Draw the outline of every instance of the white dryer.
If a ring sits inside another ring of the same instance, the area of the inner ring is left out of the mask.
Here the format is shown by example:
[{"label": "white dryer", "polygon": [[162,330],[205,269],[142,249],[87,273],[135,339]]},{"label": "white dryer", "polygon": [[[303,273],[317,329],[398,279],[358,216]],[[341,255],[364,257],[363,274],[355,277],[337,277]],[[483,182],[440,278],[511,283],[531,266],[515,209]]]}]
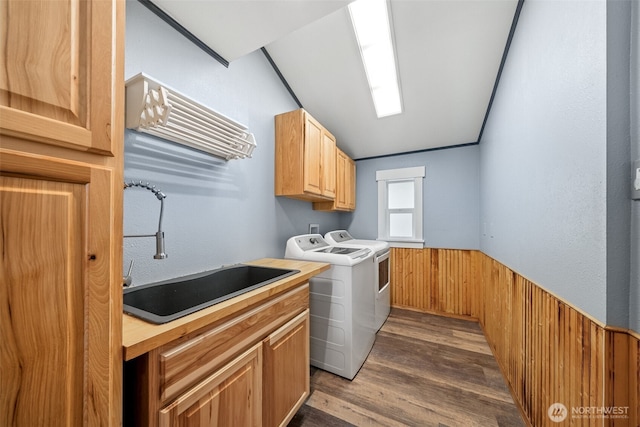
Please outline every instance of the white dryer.
[{"label": "white dryer", "polygon": [[310,364],[317,367],[349,379],[353,379],[366,359],[373,345],[376,333],[373,295],[370,291],[370,284],[373,280],[374,253],[369,249],[329,245],[319,233],[291,237],[287,242],[284,258],[331,263],[331,268],[310,279]]},{"label": "white dryer", "polygon": [[364,248],[369,248],[374,252],[375,262],[375,269],[372,289],[375,299],[375,328],[377,332],[380,329],[389,315],[390,311],[390,246],[387,241],[354,239],[346,230],[335,230],[325,234],[325,239],[329,244],[338,245],[345,247]]}]

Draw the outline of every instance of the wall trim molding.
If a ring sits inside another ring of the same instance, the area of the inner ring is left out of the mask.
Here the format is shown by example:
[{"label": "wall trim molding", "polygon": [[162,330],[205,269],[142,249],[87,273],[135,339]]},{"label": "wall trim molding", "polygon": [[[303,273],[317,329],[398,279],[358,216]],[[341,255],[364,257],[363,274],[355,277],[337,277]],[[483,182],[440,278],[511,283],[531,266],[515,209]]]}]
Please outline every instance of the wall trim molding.
[{"label": "wall trim molding", "polygon": [[455,145],[438,147],[428,148],[418,150],[403,152],[387,154],[366,157],[358,158],[354,159],[355,162],[359,161],[376,159],[408,155],[427,152],[438,151],[472,146],[480,144],[476,141],[477,142],[464,143]]},{"label": "wall trim molding", "polygon": [[150,0],[137,0],[157,16],[206,53],[225,67],[229,68],[229,62],[214,50],[188,30],[169,15],[156,5]]},{"label": "wall trim molding", "polygon": [[501,60],[495,82],[492,91],[485,115],[477,140],[478,144],[481,142],[484,130],[490,114],[492,106],[499,84],[504,67],[517,26],[521,11],[525,0],[518,0],[512,23],[503,54]]},{"label": "wall trim molding", "polygon": [[283,85],[299,108],[304,108],[301,102],[293,90],[275,62],[265,47],[262,47],[261,50],[263,54],[270,64]]}]

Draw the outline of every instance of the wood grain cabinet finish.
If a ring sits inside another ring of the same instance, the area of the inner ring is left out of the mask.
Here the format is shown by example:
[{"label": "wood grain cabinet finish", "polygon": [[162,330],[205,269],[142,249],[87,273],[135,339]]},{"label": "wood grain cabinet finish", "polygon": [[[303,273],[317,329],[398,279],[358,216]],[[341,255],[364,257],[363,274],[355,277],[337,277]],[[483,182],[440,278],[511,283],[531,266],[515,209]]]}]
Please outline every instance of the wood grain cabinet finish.
[{"label": "wood grain cabinet finish", "polygon": [[111,82],[113,67],[113,22],[115,1],[84,1],[80,0],[58,1],[36,0],[32,1],[2,0],[0,4],[1,23],[0,28],[0,59],[3,69],[0,75],[0,131],[2,135],[9,135],[85,151],[91,151],[114,155],[111,134],[114,129],[111,122],[111,103],[101,101],[111,99],[113,89]]},{"label": "wood grain cabinet finish", "polygon": [[257,344],[214,373],[182,395],[168,406],[160,410],[159,427],[166,427],[177,426],[182,427],[227,426],[238,426],[257,427],[261,426],[262,394],[262,344]]},{"label": "wood grain cabinet finish", "polygon": [[87,219],[84,214],[85,185],[8,177],[0,177],[0,207],[4,229],[0,237],[4,253],[14,260],[24,260],[29,262],[3,262],[2,275],[3,283],[0,289],[0,331],[3,344],[0,353],[2,365],[0,401],[0,425],[47,425],[59,419],[63,425],[81,425],[83,413],[83,320],[84,304],[83,263],[68,261],[82,259],[84,236],[75,229],[77,223],[82,228]]},{"label": "wood grain cabinet finish", "polygon": [[[309,336],[308,327],[309,287],[306,283],[241,313],[226,318],[217,323],[162,346],[125,364],[125,407],[125,421],[125,425],[198,426],[226,426],[281,425],[286,418],[293,416],[309,393]],[[287,376],[281,375],[286,370]]]},{"label": "wood grain cabinet finish", "polygon": [[313,203],[313,210],[330,211],[354,211],[356,204],[356,166],[353,160],[341,150],[337,147],[336,152],[336,196],[333,201],[317,202]]},{"label": "wood grain cabinet finish", "polygon": [[122,413],[121,379],[122,375],[122,230],[123,134],[123,65],[124,3],[117,1],[69,1],[65,2],[0,0],[0,60],[3,68],[0,73],[0,246],[2,253],[0,264],[0,408],[0,426],[120,425]]},{"label": "wood grain cabinet finish", "polygon": [[323,128],[318,122],[309,115],[305,113],[303,122],[302,120],[304,138],[301,145],[303,154],[302,169],[303,176],[302,183],[303,192],[322,196],[323,192],[323,186],[325,181],[322,175],[322,159],[324,154],[323,137]]},{"label": "wood grain cabinet finish", "polygon": [[304,402],[310,393],[309,374],[309,309],[305,311],[271,334],[264,342],[264,378],[263,401],[263,423],[264,427],[279,426],[286,426]]},{"label": "wood grain cabinet finish", "polygon": [[325,129],[323,129],[322,136],[322,149],[323,151],[321,161],[321,175],[323,180],[322,189],[322,194],[335,200],[336,192],[336,152],[337,150],[335,137]]},{"label": "wood grain cabinet finish", "polygon": [[350,211],[354,211],[356,207],[356,165],[354,160],[348,157],[347,158],[347,172],[345,172],[345,179],[344,190],[346,194],[345,202],[348,210]]},{"label": "wood grain cabinet finish", "polygon": [[336,192],[336,142],[335,137],[307,112],[303,108],[275,116],[275,195],[310,201],[326,201],[334,199]]}]

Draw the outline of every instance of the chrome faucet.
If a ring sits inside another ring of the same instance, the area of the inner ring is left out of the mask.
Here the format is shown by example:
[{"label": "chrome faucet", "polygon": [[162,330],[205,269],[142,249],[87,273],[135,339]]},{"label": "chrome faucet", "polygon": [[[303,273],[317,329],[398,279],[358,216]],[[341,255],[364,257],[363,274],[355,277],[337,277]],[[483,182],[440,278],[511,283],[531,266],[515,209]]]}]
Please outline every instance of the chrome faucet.
[{"label": "chrome faucet", "polygon": [[155,185],[151,185],[147,182],[146,184],[141,181],[137,182],[132,181],[124,184],[124,189],[132,187],[140,187],[149,190],[157,197],[161,204],[159,217],[158,230],[155,234],[139,235],[125,235],[124,238],[145,237],[156,237],[156,254],[154,255],[154,259],[164,259],[169,256],[165,253],[164,235],[162,228],[162,224],[164,201],[166,195],[157,189]]}]

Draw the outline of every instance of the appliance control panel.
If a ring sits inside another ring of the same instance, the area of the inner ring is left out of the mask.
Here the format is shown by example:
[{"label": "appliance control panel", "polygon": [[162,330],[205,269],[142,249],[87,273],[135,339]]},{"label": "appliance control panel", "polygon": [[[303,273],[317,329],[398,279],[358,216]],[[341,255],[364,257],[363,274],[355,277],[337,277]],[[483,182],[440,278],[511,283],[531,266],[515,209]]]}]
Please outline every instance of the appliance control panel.
[{"label": "appliance control panel", "polygon": [[339,231],[335,231],[330,233],[331,237],[338,243],[346,241],[353,240],[353,238],[347,231],[343,230]]},{"label": "appliance control panel", "polygon": [[311,235],[298,236],[295,240],[298,247],[304,251],[315,250],[321,248],[327,247],[329,245],[320,234],[309,234]]}]

